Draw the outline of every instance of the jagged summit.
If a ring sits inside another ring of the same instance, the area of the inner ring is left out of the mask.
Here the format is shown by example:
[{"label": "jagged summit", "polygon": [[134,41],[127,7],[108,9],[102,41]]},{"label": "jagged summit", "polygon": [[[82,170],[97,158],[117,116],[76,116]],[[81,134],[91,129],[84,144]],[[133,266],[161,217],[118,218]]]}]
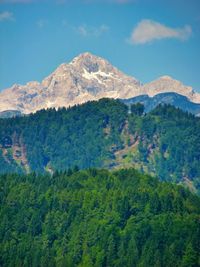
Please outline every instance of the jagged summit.
[{"label": "jagged summit", "polygon": [[158,79],[166,80],[171,81],[169,80],[173,80],[173,78],[171,76],[165,75],[163,76],[162,76]]},{"label": "jagged summit", "polygon": [[108,63],[108,61],[104,59],[89,52],[84,52],[86,53],[82,53],[75,57],[70,63],[71,64],[76,64],[81,62],[83,63],[88,62],[92,63],[96,61],[101,61],[101,62],[103,61]]},{"label": "jagged summit", "polygon": [[[83,76],[87,79],[91,79],[96,77],[92,77],[92,74],[106,77],[111,77],[115,75],[118,76],[124,76],[128,77],[126,75],[120,71],[115,67],[108,61],[105,59],[95,55],[88,52],[85,52],[74,58],[69,64],[70,65],[82,72],[84,74]],[[135,79],[137,78],[131,77],[128,78],[136,84],[140,84],[141,83]],[[89,74],[91,74],[91,77],[89,77]],[[119,80],[119,77],[115,77],[118,78]]]},{"label": "jagged summit", "polygon": [[160,93],[174,92],[185,96],[192,101],[198,103],[198,101],[195,101],[198,94],[194,92],[193,88],[189,86],[186,86],[181,82],[172,78],[173,77],[167,76],[161,76],[161,77],[151,82],[144,85],[143,87],[145,92],[150,96],[154,96]]},{"label": "jagged summit", "polygon": [[30,82],[23,86],[21,85],[16,85],[4,91],[0,95],[0,111],[7,110],[7,109],[18,110],[24,113],[34,112],[40,109],[54,107],[56,108],[64,106],[66,107],[85,102],[89,100],[97,100],[104,97],[113,98],[128,98],[132,96],[140,94],[140,82],[135,79],[124,74],[116,68],[114,67],[106,60],[87,52],[75,57],[69,64],[65,63],[61,64],[58,68],[40,83],[36,82]]},{"label": "jagged summit", "polygon": [[94,72],[98,72],[100,69],[105,71],[110,71],[114,68],[113,67],[108,61],[104,59],[94,55],[88,52],[81,54],[74,59],[71,63],[74,66],[79,68],[83,68],[84,69],[90,73]]},{"label": "jagged summit", "polygon": [[187,96],[192,102],[200,102],[200,94],[194,93],[191,87],[184,86],[181,82],[174,80],[168,76],[163,76],[156,80],[143,86],[136,78],[128,76],[119,70],[106,60],[100,57],[87,52],[81,54],[76,57],[69,63],[63,63],[52,73],[40,83],[36,81],[29,82],[25,85],[16,84],[0,93],[0,111],[11,110],[17,110],[23,113],[31,113],[43,108],[56,107],[54,108],[72,106],[76,104],[80,104],[90,100],[97,100],[104,97],[125,99],[140,95],[147,94],[151,96],[164,92],[175,92]]}]

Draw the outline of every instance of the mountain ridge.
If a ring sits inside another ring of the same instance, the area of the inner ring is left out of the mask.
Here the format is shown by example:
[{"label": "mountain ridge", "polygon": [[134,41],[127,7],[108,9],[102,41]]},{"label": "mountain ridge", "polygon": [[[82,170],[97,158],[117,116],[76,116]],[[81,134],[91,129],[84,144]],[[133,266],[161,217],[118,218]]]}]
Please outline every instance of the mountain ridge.
[{"label": "mountain ridge", "polygon": [[38,173],[48,172],[63,171],[76,165],[81,169],[93,167],[112,169],[126,168],[133,167],[143,172],[158,176],[162,180],[166,180],[186,184],[191,190],[200,192],[200,167],[199,163],[200,153],[200,133],[199,129],[200,125],[200,118],[194,116],[181,110],[169,105],[160,105],[146,115],[141,108],[141,105],[132,105],[130,114],[128,107],[119,100],[107,99],[96,101],[90,101],[81,105],[74,106],[68,109],[64,108],[57,111],[55,109],[41,110],[34,114],[28,116],[18,117],[11,119],[0,119],[0,173],[27,173],[34,171]]},{"label": "mountain ridge", "polygon": [[140,104],[144,105],[144,110],[147,114],[149,112],[161,104],[168,104],[180,109],[186,112],[192,113],[194,115],[199,117],[200,115],[200,104],[194,103],[192,102],[185,96],[172,92],[168,93],[167,91],[167,93],[163,93],[157,94],[153,96],[143,95],[138,96],[128,99],[122,99],[121,101],[129,106],[132,104],[142,103]]},{"label": "mountain ridge", "polygon": [[43,79],[41,83],[35,81],[29,82],[24,85],[15,84],[11,87],[4,90],[0,93],[0,111],[13,110],[17,110],[26,114],[33,113],[40,109],[53,107],[57,108],[62,107],[67,107],[86,102],[90,100],[98,100],[105,97],[110,98],[122,98],[126,99],[145,94],[153,96],[159,93],[168,92],[173,92],[181,94],[187,97],[192,102],[200,103],[200,94],[194,92],[191,87],[184,86],[181,82],[174,80],[168,76],[163,76],[152,82],[144,85],[135,78],[125,74],[112,65],[106,60],[87,52],[76,57],[69,63],[64,63],[57,67],[50,75]]}]

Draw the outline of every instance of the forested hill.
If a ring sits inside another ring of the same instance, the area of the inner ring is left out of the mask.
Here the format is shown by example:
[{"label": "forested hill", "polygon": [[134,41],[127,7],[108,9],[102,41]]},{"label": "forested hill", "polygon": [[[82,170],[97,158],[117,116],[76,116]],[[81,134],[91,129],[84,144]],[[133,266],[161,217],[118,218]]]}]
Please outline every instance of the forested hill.
[{"label": "forested hill", "polygon": [[56,173],[52,176],[48,175],[14,175],[10,174],[0,176],[0,186],[1,190],[0,199],[1,207],[0,218],[0,266],[8,267],[13,266],[36,267],[43,266],[47,267],[60,266],[99,267],[103,266],[116,267],[124,266],[129,267],[137,266],[146,267],[195,267],[200,266],[200,199],[182,187],[167,183],[146,175],[140,174],[133,169],[110,172],[106,170],[98,170],[94,169],[79,171],[75,169],[62,173]]},{"label": "forested hill", "polygon": [[93,101],[85,104],[67,109],[60,109],[57,111],[53,109],[47,110],[42,110],[32,115],[25,117],[19,117],[11,119],[0,119],[0,173],[23,172],[29,172],[34,171],[39,173],[46,171],[52,173],[56,170],[65,170],[76,165],[81,169],[92,167],[119,168],[120,167],[133,167],[143,172],[157,175],[160,179],[183,183],[190,187],[194,191],[200,189],[200,119],[171,106],[159,106],[148,114],[143,114],[143,108],[140,104],[131,106],[131,114],[127,106],[117,100],[107,99],[103,99],[97,102]]}]

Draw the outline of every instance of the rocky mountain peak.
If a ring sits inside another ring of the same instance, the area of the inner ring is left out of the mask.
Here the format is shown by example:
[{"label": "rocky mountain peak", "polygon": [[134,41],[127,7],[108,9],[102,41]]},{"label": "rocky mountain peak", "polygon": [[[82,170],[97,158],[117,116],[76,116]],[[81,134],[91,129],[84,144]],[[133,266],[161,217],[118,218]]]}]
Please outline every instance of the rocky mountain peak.
[{"label": "rocky mountain peak", "polygon": [[123,73],[106,60],[90,53],[86,52],[76,57],[69,63],[63,63],[52,73],[41,82],[33,81],[23,85],[16,84],[0,93],[0,111],[11,110],[17,110],[23,113],[31,113],[43,108],[47,108],[56,107],[54,108],[72,106],[76,104],[80,104],[90,100],[97,100],[104,97],[111,98],[118,98],[125,99],[146,94],[150,96],[153,96],[159,93],[169,92],[173,92],[184,95],[194,102],[200,103],[200,94],[194,93],[191,87],[185,86],[180,82],[173,79],[169,76],[163,76],[156,80],[148,84],[143,85],[136,79]]},{"label": "rocky mountain peak", "polygon": [[174,79],[170,76],[166,75],[162,76],[158,79],[168,81],[170,81]]},{"label": "rocky mountain peak", "polygon": [[186,86],[181,82],[172,78],[173,77],[167,76],[163,76],[151,82],[144,85],[144,91],[150,96],[154,96],[160,93],[174,92],[185,96],[192,100],[194,93],[192,87],[188,86]]},{"label": "rocky mountain peak", "polygon": [[93,73],[97,73],[99,72],[108,74],[110,73],[114,73],[118,72],[119,74],[119,70],[112,65],[106,60],[102,58],[92,54],[88,52],[81,54],[73,59],[70,63],[69,65],[73,66],[73,67],[81,72],[86,73],[84,72]]},{"label": "rocky mountain peak", "polygon": [[[89,67],[95,65],[110,64],[104,59],[99,57],[88,52],[84,53],[83,53],[73,59],[70,63],[71,64],[77,66],[84,67],[86,67],[91,68]],[[91,69],[91,71],[95,72],[98,70],[94,69],[95,70]]]}]

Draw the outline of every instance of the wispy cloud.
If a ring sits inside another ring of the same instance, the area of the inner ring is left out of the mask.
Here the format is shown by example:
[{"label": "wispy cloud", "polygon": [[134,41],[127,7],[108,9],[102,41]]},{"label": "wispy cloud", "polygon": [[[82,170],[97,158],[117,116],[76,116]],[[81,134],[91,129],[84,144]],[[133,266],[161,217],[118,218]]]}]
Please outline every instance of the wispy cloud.
[{"label": "wispy cloud", "polygon": [[81,2],[90,3],[113,3],[122,4],[126,4],[136,2],[136,0],[86,0]]},{"label": "wispy cloud", "polygon": [[155,40],[158,40],[168,38],[173,38],[181,40],[181,41],[186,40],[190,37],[190,36],[192,32],[191,26],[187,25],[182,28],[171,28],[164,25],[158,22],[152,21],[154,20],[149,20],[145,19],[145,20],[140,21],[137,26],[133,29],[131,36],[129,39],[129,43],[134,44],[143,44],[151,42]]},{"label": "wispy cloud", "polygon": [[[52,0],[56,3],[60,4],[75,3],[93,4],[94,3],[109,3],[124,4],[133,3],[137,1],[138,0]],[[0,0],[0,4],[27,4],[35,2],[41,3],[39,2],[45,2],[45,0]]]},{"label": "wispy cloud", "polygon": [[14,21],[14,18],[13,13],[7,11],[3,11],[5,12],[0,13],[0,22],[5,21]]},{"label": "wispy cloud", "polygon": [[109,31],[109,27],[106,25],[102,24],[102,25],[98,27],[94,27],[86,25],[81,25],[75,28],[75,29],[81,36],[86,37],[95,36],[93,37],[98,37],[105,33]]},{"label": "wispy cloud", "polygon": [[43,28],[48,24],[48,21],[45,19],[42,19],[38,20],[36,24],[37,24],[38,27],[42,29]]},{"label": "wispy cloud", "polygon": [[9,4],[16,4],[20,3],[21,4],[25,4],[33,2],[33,0],[0,0],[0,4],[4,4],[2,3]]},{"label": "wispy cloud", "polygon": [[88,4],[101,3],[108,4],[106,3],[111,4],[109,3],[124,4],[133,3],[137,1],[138,0],[56,0],[56,2],[60,4],[71,3],[81,3]]},{"label": "wispy cloud", "polygon": [[109,1],[110,0],[104,2],[111,2],[120,4],[124,4],[133,3],[137,1],[135,0],[111,0]]}]

